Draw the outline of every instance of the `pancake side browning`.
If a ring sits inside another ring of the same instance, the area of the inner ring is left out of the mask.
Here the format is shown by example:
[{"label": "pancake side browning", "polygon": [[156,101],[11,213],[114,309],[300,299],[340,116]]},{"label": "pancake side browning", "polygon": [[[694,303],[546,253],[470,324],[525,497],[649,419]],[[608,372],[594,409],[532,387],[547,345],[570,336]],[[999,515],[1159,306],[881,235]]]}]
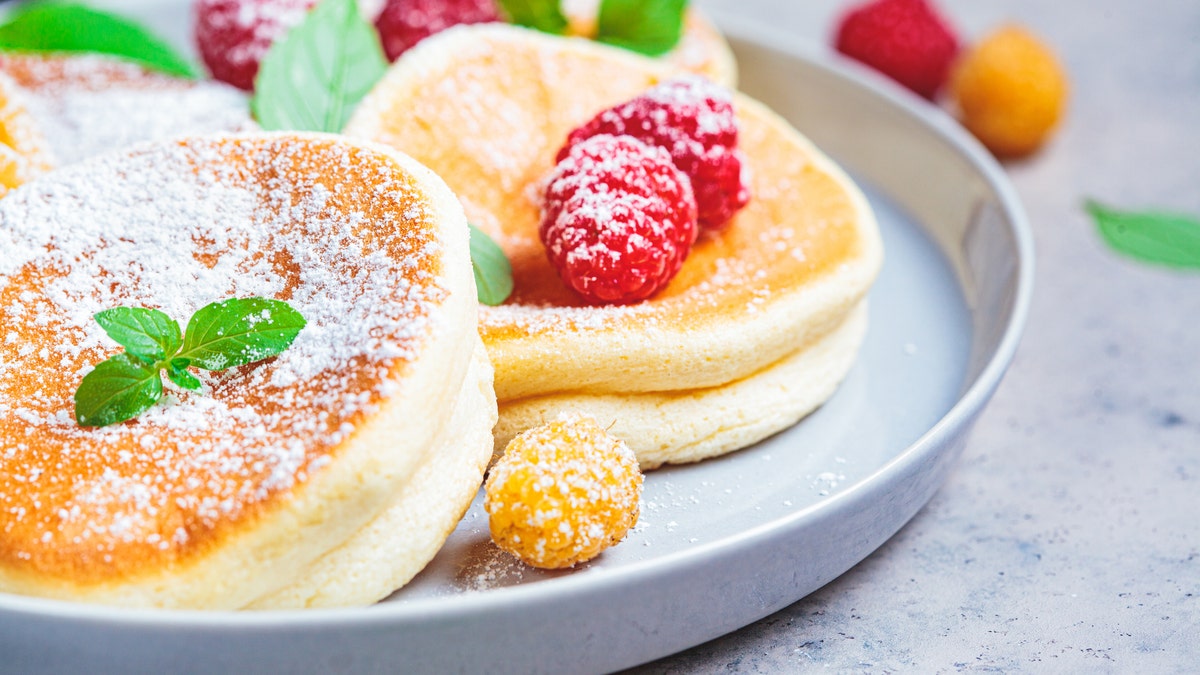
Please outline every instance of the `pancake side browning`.
[{"label": "pancake side browning", "polygon": [[853,363],[867,328],[867,307],[862,303],[839,326],[813,343],[750,375],[717,387],[673,391],[593,394],[555,393],[506,402],[495,430],[494,452],[496,457],[514,436],[526,429],[543,424],[567,412],[585,410],[612,435],[626,440],[645,471],[667,464],[695,462],[741,449],[795,424],[829,399]]},{"label": "pancake side browning", "polygon": [[[439,178],[409,158],[382,148],[320,135],[264,134],[166,142],[68,167],[11,194],[0,205],[0,327],[0,512],[0,591],[130,605],[236,609],[295,581],[316,558],[340,545],[389,506],[396,490],[424,463],[464,382],[473,341],[476,308],[463,213]],[[275,359],[220,373],[199,373],[205,390],[196,394],[168,387],[168,400],[133,421],[100,429],[78,428],[71,414],[73,391],[90,367],[118,350],[91,319],[94,312],[119,305],[159,308],[182,322],[207,302],[252,294],[290,301],[309,321],[291,348]]]},{"label": "pancake side browning", "polygon": [[435,448],[397,493],[385,511],[354,534],[344,544],[320,557],[291,585],[253,602],[249,609],[304,608],[361,605],[377,601],[411,580],[435,555],[465,513],[482,482],[485,469],[492,454],[492,430],[497,418],[491,366],[482,343],[477,338],[471,366],[450,416],[435,442]]}]

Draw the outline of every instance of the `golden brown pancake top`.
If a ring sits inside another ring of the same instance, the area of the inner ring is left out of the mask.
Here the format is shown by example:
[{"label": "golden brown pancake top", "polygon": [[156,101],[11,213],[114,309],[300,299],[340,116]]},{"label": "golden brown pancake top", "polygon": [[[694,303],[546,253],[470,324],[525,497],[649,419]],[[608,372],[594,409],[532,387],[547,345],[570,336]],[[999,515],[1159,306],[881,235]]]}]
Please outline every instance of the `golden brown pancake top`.
[{"label": "golden brown pancake top", "polygon": [[[0,402],[0,564],[8,573],[60,577],[78,583],[99,582],[149,569],[179,566],[244,528],[337,457],[339,445],[402,382],[399,378],[428,335],[431,312],[447,295],[437,281],[443,262],[425,198],[387,155],[325,137],[269,135],[169,142],[69,167],[0,201]],[[166,384],[167,400],[133,421],[98,429],[78,428],[73,418],[73,393],[90,366],[119,351],[92,319],[94,312],[121,305],[161,309],[183,324],[193,312],[211,301],[258,295],[288,300],[309,322],[289,350],[274,359],[219,373],[197,371],[205,390],[194,394]]]},{"label": "golden brown pancake top", "polygon": [[258,128],[250,118],[248,100],[243,93],[222,83],[184,79],[149,70],[137,64],[98,54],[9,54],[0,54],[0,71],[16,82],[21,89],[25,105],[52,149],[54,164],[60,166],[110,151],[121,150],[139,142],[170,137],[225,131],[248,131]]}]

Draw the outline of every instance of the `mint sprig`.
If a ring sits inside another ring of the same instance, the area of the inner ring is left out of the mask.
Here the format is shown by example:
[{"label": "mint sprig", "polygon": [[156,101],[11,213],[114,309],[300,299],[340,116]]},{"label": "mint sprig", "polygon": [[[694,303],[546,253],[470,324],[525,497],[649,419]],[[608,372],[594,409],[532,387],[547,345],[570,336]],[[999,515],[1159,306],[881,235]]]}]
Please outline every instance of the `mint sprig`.
[{"label": "mint sprig", "polygon": [[80,52],[101,53],[125,58],[170,75],[194,79],[199,75],[196,67],[165,42],[135,23],[121,17],[77,4],[65,2],[42,1],[31,3],[13,11],[0,27],[0,50],[39,52]]},{"label": "mint sprig", "polygon": [[498,0],[497,4],[510,23],[531,28],[544,32],[554,34],[561,34],[565,32],[568,26],[568,20],[562,11],[560,0]]},{"label": "mint sprig", "polygon": [[182,335],[177,322],[161,311],[147,308],[118,307],[97,313],[94,317],[107,334],[126,350],[100,363],[84,377],[74,395],[76,422],[83,427],[102,427],[131,419],[158,403],[163,394],[162,370],[176,386],[193,391],[201,389],[201,381],[187,369],[191,367],[216,371],[251,363],[277,355],[287,349],[306,324],[305,319],[286,302],[258,297],[211,302],[194,314]]},{"label": "mint sprig", "polygon": [[682,36],[687,0],[601,0],[596,39],[601,42],[652,56],[664,54],[674,48]]},{"label": "mint sprig", "polygon": [[1138,212],[1113,209],[1094,200],[1086,200],[1084,208],[1092,217],[1102,237],[1110,247],[1119,253],[1146,262],[1175,267],[1200,269],[1200,219],[1188,215],[1155,211]]},{"label": "mint sprig", "polygon": [[255,92],[251,105],[255,117],[264,130],[316,131],[337,133],[341,131],[358,103],[384,74],[387,64],[376,29],[361,16],[356,0],[323,0],[306,15],[305,19],[272,45],[263,59],[255,83]]},{"label": "mint sprig", "polygon": [[502,304],[512,292],[514,285],[510,262],[498,244],[485,233],[474,225],[470,225],[470,251],[478,299],[482,304],[493,306]]}]

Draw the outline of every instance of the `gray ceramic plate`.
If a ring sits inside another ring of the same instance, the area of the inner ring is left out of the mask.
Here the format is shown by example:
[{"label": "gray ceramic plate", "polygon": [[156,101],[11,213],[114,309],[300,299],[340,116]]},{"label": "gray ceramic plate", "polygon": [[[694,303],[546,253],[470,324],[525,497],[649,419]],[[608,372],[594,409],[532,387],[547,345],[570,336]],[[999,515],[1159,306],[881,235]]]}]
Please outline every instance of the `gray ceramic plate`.
[{"label": "gray ceramic plate", "polygon": [[868,73],[726,21],[741,64],[743,89],[780,112],[861,179],[878,214],[887,252],[886,266],[871,296],[871,326],[860,360],[833,399],[797,426],[740,453],[698,465],[660,470],[647,477],[642,521],[628,539],[592,564],[568,573],[538,573],[516,564],[491,548],[478,502],[435,561],[409,586],[379,606],[352,610],[241,614],[116,610],[0,595],[0,648],[4,669],[56,672],[204,671],[605,672],[667,655],[739,628],[796,601],[849,569],[893,535],[932,496],[961,450],[966,432],[997,385],[1015,348],[1031,290],[1031,242],[1020,206],[1000,169],[952,120]]}]

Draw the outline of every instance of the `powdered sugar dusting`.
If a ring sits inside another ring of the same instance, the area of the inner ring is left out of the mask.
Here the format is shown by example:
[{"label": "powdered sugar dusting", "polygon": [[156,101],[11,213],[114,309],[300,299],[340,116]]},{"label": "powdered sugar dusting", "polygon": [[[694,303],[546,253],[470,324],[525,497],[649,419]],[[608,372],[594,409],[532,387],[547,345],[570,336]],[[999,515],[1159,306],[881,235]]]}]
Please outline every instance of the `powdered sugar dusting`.
[{"label": "powdered sugar dusting", "polygon": [[0,198],[9,190],[51,169],[52,165],[48,143],[33,117],[26,108],[26,102],[17,84],[0,71],[0,131],[3,135],[3,140],[0,144]]},{"label": "powdered sugar dusting", "polygon": [[[177,551],[210,539],[221,524],[251,514],[261,504],[319,471],[361,418],[399,386],[396,375],[435,328],[431,316],[446,294],[437,282],[441,248],[428,227],[428,205],[391,163],[368,151],[325,139],[301,146],[282,136],[214,138],[144,147],[128,157],[113,155],[65,169],[11,194],[0,205],[0,348],[0,551],[38,567],[96,564],[85,575],[122,562],[118,550]],[[290,348],[276,359],[218,373],[197,372],[204,390],[195,394],[168,386],[167,400],[130,423],[83,430],[74,423],[72,393],[91,366],[117,350],[91,318],[96,311],[120,305],[159,308],[182,322],[210,301],[254,295],[287,299],[309,322]]]},{"label": "powdered sugar dusting", "polygon": [[[710,101],[731,107],[733,102],[730,90],[716,84],[704,77],[698,75],[680,76],[647,91],[645,95],[647,99],[663,106],[696,106],[698,102]],[[702,134],[723,134],[736,133],[736,123],[733,118],[714,110],[712,106],[701,108],[695,112],[696,125]]]},{"label": "powdered sugar dusting", "polygon": [[26,90],[24,101],[48,140],[57,163],[63,165],[142,142],[183,135],[255,129],[246,95],[232,87],[211,81],[188,81],[148,71],[137,65],[98,55],[64,56],[6,55],[0,59],[0,69],[11,74]]}]

